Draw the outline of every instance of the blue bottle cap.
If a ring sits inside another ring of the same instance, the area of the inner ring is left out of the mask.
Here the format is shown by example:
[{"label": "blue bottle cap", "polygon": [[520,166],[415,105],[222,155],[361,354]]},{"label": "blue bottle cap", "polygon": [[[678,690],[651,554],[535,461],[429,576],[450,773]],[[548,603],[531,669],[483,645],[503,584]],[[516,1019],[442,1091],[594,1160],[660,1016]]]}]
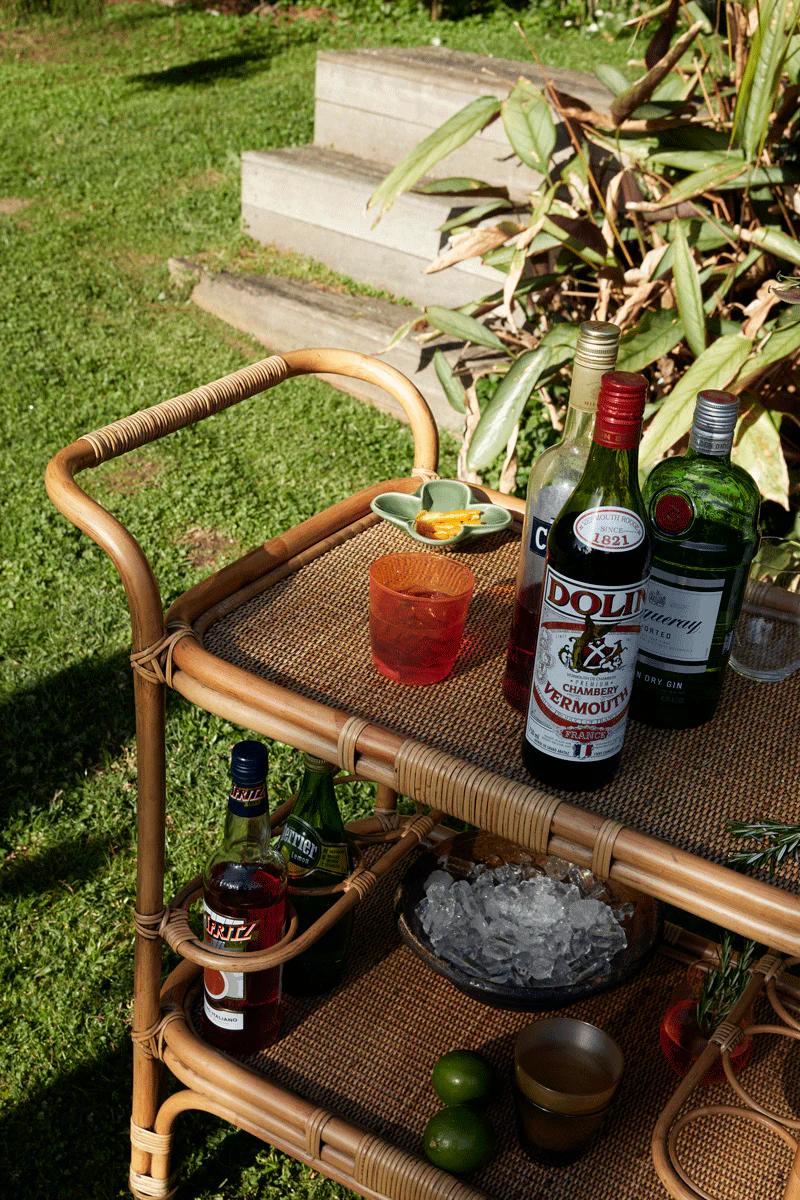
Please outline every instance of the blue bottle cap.
[{"label": "blue bottle cap", "polygon": [[244,787],[254,787],[263,783],[266,779],[268,766],[268,750],[262,743],[251,740],[245,740],[235,744],[231,752],[231,775],[234,783]]}]

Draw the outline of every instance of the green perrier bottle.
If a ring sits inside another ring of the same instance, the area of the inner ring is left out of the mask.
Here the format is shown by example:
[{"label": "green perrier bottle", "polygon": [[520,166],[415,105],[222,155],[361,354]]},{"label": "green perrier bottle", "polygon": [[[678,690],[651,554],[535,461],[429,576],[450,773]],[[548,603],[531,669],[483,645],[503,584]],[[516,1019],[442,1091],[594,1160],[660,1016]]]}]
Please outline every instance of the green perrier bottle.
[{"label": "green perrier bottle", "polygon": [[[320,758],[305,753],[305,771],[295,804],[285,824],[277,846],[286,860],[292,903],[298,915],[299,932],[303,932],[340,898],[341,893],[301,895],[302,889],[316,889],[341,882],[351,871],[351,849],[335,796],[332,776],[336,769]],[[301,955],[287,962],[284,968],[284,982],[287,992],[298,995],[311,995],[329,990],[338,983],[343,973],[352,930],[353,916],[352,910],[326,934]]]}]

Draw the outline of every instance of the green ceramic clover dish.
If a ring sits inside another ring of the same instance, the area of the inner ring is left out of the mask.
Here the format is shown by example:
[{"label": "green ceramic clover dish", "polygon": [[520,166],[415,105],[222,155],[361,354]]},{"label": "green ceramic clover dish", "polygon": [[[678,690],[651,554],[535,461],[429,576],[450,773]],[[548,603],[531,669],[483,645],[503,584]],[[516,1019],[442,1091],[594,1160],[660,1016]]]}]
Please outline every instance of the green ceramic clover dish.
[{"label": "green ceramic clover dish", "polygon": [[[371,508],[373,512],[404,531],[413,539],[423,544],[435,547],[449,546],[505,529],[511,522],[511,512],[495,504],[477,502],[469,486],[459,481],[451,480],[434,480],[424,484],[413,494],[390,492],[381,494],[372,501]],[[415,519],[420,510],[445,512],[468,507],[481,513],[481,524],[476,526],[463,526],[458,534],[446,540],[430,539],[419,534],[415,527]]]}]

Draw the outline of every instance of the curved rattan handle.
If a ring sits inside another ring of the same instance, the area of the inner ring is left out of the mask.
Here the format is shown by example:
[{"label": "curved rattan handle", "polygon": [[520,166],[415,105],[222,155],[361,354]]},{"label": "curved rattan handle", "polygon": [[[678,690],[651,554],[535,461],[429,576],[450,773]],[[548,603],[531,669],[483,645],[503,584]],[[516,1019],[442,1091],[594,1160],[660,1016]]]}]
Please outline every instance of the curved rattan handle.
[{"label": "curved rattan handle", "polygon": [[353,352],[333,349],[313,349],[272,356],[190,392],[155,405],[85,435],[55,455],[47,465],[46,488],[54,506],[101,547],[113,561],[127,592],[135,652],[154,645],[163,635],[163,609],[157,584],[148,561],[134,537],[107,511],[80,488],[73,478],[77,473],[156,440],[270,388],[287,378],[314,373],[326,373],[361,379],[387,392],[402,408],[409,421],[414,439],[414,472],[423,477],[435,473],[438,461],[438,434],[431,412],[417,388],[397,370],[377,359]]},{"label": "curved rattan handle", "polygon": [[374,358],[354,352],[332,349],[312,349],[271,356],[213,382],[130,415],[83,436],[93,449],[96,465],[158,439],[271,388],[287,378],[308,374],[325,373],[360,379],[378,386],[400,404],[410,424],[414,440],[415,456],[414,466],[428,473],[436,470],[438,458],[438,440],[436,426],[428,405],[416,387],[396,369]]}]

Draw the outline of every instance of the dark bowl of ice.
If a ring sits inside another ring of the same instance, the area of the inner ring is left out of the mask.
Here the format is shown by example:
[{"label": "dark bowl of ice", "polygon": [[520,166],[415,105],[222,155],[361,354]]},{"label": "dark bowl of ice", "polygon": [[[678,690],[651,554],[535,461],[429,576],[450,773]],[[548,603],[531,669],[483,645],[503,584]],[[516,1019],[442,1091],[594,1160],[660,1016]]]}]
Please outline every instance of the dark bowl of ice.
[{"label": "dark bowl of ice", "polygon": [[420,856],[405,873],[396,893],[396,908],[401,939],[433,970],[471,996],[493,1006],[528,1011],[552,1010],[620,984],[641,969],[660,938],[662,922],[661,907],[655,900],[617,884],[596,879],[589,870],[552,856],[536,856],[508,841],[487,833],[464,833]]}]

